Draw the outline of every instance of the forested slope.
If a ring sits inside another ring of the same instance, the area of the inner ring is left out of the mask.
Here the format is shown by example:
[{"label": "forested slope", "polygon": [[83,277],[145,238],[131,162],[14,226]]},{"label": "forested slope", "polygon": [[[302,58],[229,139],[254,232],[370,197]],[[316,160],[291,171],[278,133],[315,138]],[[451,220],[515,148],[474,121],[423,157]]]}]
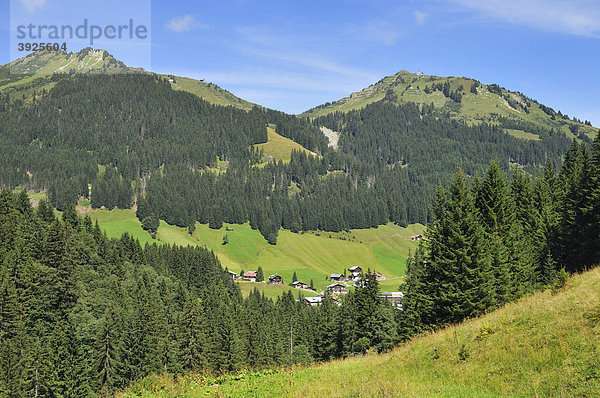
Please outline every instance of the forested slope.
[{"label": "forested slope", "polygon": [[273,302],[255,290],[246,299],[211,251],[201,248],[148,245],[143,248],[127,234],[119,239],[107,239],[88,217],[80,218],[71,206],[58,219],[51,207],[42,201],[37,209],[32,209],[25,191],[15,195],[4,188],[0,193],[0,397],[55,396],[80,397],[111,394],[115,390],[151,373],[162,372],[179,373],[203,369],[219,372],[228,372],[251,368],[257,369],[343,356],[352,352],[355,338],[364,336],[378,350],[386,350],[396,341],[396,312],[391,306],[377,300],[377,283],[373,273],[338,307],[331,298],[326,298],[322,307],[312,307],[302,300],[297,302],[290,291]]},{"label": "forested slope", "polygon": [[[242,223],[247,221],[271,243],[275,245],[279,229],[336,231],[374,227],[392,222],[402,226],[429,221],[433,195],[439,186],[446,186],[459,166],[469,175],[482,174],[491,160],[496,159],[504,172],[519,168],[538,176],[548,159],[556,166],[571,142],[562,128],[502,117],[474,123],[454,117],[445,105],[406,103],[393,88],[353,111],[328,113],[313,120],[259,107],[241,109],[211,104],[177,86],[188,81],[147,73],[56,74],[42,78],[37,75],[24,77],[23,95],[10,83],[16,76],[4,75],[7,91],[0,102],[0,185],[47,192],[53,205],[62,210],[82,197],[89,199],[94,208],[136,208],[143,225],[157,226],[160,219],[193,231],[196,220],[218,230],[223,222]],[[294,141],[317,156],[308,155],[303,150],[290,153],[289,162],[268,162],[262,157],[269,125],[280,135]],[[16,62],[46,71],[64,56],[41,54]],[[325,126],[341,133],[337,151],[330,148],[319,127]],[[507,127],[537,136],[538,140],[527,141],[504,133]],[[126,67],[103,52],[100,60],[115,68]],[[88,49],[75,55],[85,64],[97,53]],[[441,86],[441,90],[456,97],[458,88]],[[430,82],[437,91],[439,82]]]}]

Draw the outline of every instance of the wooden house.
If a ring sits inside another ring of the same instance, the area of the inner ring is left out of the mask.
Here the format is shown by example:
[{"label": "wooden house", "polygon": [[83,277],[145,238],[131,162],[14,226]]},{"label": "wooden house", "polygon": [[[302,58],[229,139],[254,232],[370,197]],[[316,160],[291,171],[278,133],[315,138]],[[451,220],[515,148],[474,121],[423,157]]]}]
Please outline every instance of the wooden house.
[{"label": "wooden house", "polygon": [[320,296],[316,296],[318,297],[304,297],[305,302],[312,306],[317,306],[321,304],[322,302],[322,297]]},{"label": "wooden house", "polygon": [[351,273],[362,273],[362,268],[359,266],[355,266],[348,268],[348,270]]},{"label": "wooden house", "polygon": [[292,286],[297,289],[308,289],[307,283],[306,285],[305,283],[298,281],[296,281],[292,283]]},{"label": "wooden house", "polygon": [[339,283],[335,283],[328,286],[327,287],[327,291],[331,294],[335,294],[346,293],[348,292],[346,288],[343,284]]},{"label": "wooden house", "polygon": [[252,282],[256,282],[257,272],[258,271],[249,271],[243,274],[243,280]]}]

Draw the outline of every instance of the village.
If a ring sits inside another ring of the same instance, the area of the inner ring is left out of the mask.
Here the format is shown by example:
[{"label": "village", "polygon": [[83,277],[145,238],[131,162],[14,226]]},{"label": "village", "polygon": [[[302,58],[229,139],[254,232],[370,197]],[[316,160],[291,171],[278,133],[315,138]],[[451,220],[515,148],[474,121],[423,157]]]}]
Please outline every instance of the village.
[{"label": "village", "polygon": [[[317,292],[311,285],[299,280],[295,280],[289,285],[295,289],[319,294],[316,296],[300,296],[304,300],[311,306],[317,306],[321,304],[323,299],[326,295],[330,295],[338,305],[341,305],[339,301],[339,296],[348,293],[348,288],[352,286],[357,286],[363,275],[363,269],[359,266],[353,266],[341,273],[333,273],[328,276],[328,280],[333,283],[328,285],[324,291]],[[249,271],[238,274],[229,270],[227,271],[234,281],[261,282],[273,285],[284,285],[283,278],[277,274],[270,275],[267,280],[260,280],[259,271]],[[403,293],[399,291],[393,292],[380,292],[379,297],[392,303],[396,308],[401,309],[401,304]],[[374,271],[373,273],[378,281],[387,279],[384,275]]]}]

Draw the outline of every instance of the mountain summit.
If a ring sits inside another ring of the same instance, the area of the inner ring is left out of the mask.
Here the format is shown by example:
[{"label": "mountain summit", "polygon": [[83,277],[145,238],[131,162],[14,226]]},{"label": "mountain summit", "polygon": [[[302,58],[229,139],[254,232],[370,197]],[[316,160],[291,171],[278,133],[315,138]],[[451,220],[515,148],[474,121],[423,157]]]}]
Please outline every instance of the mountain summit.
[{"label": "mountain summit", "polygon": [[485,85],[474,79],[463,77],[442,77],[410,72],[403,70],[394,75],[385,77],[361,91],[353,93],[332,103],[326,103],[306,111],[303,116],[316,117],[338,112],[347,112],[364,108],[369,104],[386,99],[397,103],[416,103],[422,105],[429,105],[433,104],[439,114],[472,124],[487,123],[504,127],[508,133],[518,138],[534,140],[539,139],[537,130],[550,130],[561,131],[571,137],[577,137],[581,139],[592,139],[597,131],[589,122],[570,117],[540,103],[519,92],[514,92],[495,84]]},{"label": "mountain summit", "polygon": [[9,67],[12,74],[35,75],[50,75],[54,73],[68,74],[81,73],[103,73],[107,74],[116,73],[141,73],[146,72],[141,68],[131,68],[127,66],[121,61],[118,60],[105,50],[99,49],[94,49],[87,47],[76,53],[59,51],[42,51],[34,52],[22,58],[16,60],[6,65]]}]

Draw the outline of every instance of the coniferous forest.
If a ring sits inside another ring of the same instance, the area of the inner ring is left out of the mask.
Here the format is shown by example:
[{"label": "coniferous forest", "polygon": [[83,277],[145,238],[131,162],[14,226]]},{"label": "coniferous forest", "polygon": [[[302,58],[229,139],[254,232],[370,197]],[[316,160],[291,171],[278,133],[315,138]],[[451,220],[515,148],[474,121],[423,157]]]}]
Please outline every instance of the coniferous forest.
[{"label": "coniferous forest", "polygon": [[202,369],[218,373],[324,360],[364,351],[372,346],[379,351],[386,351],[397,341],[396,310],[378,299],[377,281],[372,273],[339,306],[328,296],[320,307],[312,307],[302,300],[297,302],[290,291],[273,302],[255,290],[246,299],[214,255],[204,248],[147,245],[143,248],[127,234],[118,240],[108,239],[88,217],[80,218],[71,205],[58,219],[49,203],[41,202],[37,209],[32,208],[25,193],[14,195],[4,188],[0,194],[0,396],[16,397],[45,396],[81,397],[110,394],[133,381],[155,372],[180,373]]},{"label": "coniferous forest", "polygon": [[[524,141],[504,133],[502,125],[470,125],[450,118],[432,105],[396,104],[393,93],[363,109],[345,113],[337,113],[311,120],[257,107],[248,112],[230,107],[212,105],[191,94],[172,90],[165,78],[153,75],[101,76],[54,76],[55,86],[33,102],[4,98],[0,110],[0,183],[8,186],[47,191],[52,204],[61,211],[76,202],[79,196],[89,197],[88,183],[92,188],[91,203],[94,208],[127,208],[137,204],[139,219],[162,219],[177,226],[192,227],[196,221],[218,229],[223,222],[242,223],[247,221],[271,243],[276,244],[278,229],[339,231],[354,228],[369,228],[391,222],[404,226],[410,223],[425,223],[431,218],[430,207],[437,188],[446,185],[459,166],[470,176],[483,173],[491,159],[497,159],[503,171],[519,166],[532,175],[539,175],[548,158],[556,167],[570,142],[562,132],[535,130],[541,141]],[[270,163],[263,167],[255,167],[262,160],[254,145],[267,141],[266,124],[274,125],[278,133],[301,144],[319,156],[294,151],[289,163]],[[319,126],[325,126],[340,132],[339,151],[329,148]],[[228,162],[227,172],[220,174],[209,170],[220,162]]]}]

